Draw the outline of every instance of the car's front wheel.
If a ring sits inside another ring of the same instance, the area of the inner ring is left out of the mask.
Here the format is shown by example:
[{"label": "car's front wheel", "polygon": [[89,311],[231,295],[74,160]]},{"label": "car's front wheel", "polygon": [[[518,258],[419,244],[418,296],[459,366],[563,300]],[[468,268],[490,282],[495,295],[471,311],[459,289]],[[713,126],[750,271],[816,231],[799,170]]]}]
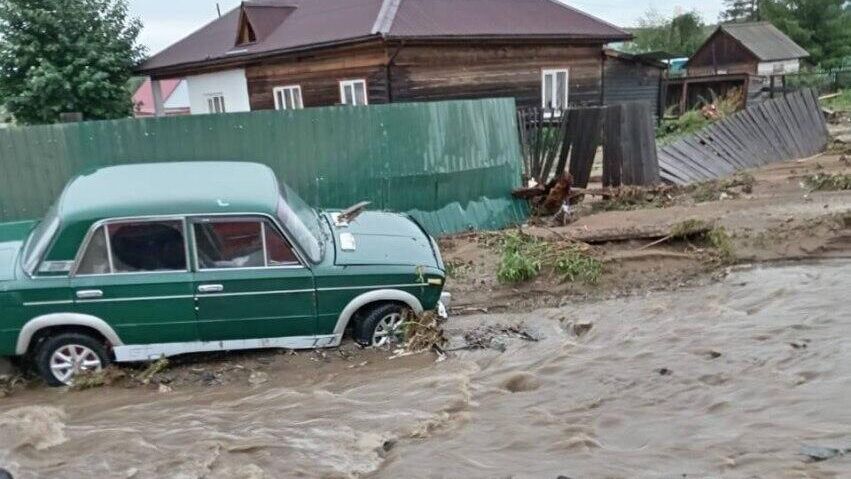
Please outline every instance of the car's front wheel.
[{"label": "car's front wheel", "polygon": [[110,359],[105,345],[99,340],[88,335],[77,333],[63,333],[47,338],[39,344],[35,357],[36,367],[41,377],[51,386],[68,386],[73,384],[74,378],[80,374],[98,372],[109,365]]},{"label": "car's front wheel", "polygon": [[410,309],[398,304],[388,303],[371,309],[359,320],[354,329],[354,338],[360,345],[371,347],[379,347],[390,346],[403,343],[405,339],[405,322]]}]

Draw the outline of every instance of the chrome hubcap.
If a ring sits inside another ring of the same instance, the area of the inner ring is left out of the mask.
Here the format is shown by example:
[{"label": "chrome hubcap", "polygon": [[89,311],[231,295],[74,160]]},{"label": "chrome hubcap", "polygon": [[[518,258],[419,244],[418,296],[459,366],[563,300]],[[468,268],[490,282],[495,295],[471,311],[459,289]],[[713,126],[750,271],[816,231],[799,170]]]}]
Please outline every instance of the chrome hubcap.
[{"label": "chrome hubcap", "polygon": [[81,345],[70,344],[62,347],[56,350],[51,357],[50,364],[51,371],[56,379],[66,385],[70,385],[74,377],[81,372],[100,371],[102,368],[101,360],[95,352],[89,348]]},{"label": "chrome hubcap", "polygon": [[389,342],[398,340],[401,333],[401,327],[404,321],[404,319],[401,313],[394,313],[386,316],[379,321],[375,329],[373,337],[373,346],[379,347],[383,346]]}]

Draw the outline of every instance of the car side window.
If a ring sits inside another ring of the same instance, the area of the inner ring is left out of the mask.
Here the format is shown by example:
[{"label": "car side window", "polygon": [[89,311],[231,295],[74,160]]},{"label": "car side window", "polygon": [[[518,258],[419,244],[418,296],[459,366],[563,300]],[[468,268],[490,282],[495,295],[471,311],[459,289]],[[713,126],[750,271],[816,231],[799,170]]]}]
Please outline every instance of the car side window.
[{"label": "car side window", "polygon": [[198,264],[199,269],[259,268],[300,264],[290,246],[274,227],[266,221],[234,219],[204,219],[194,224],[194,231]]},{"label": "car side window", "polygon": [[182,221],[153,221],[146,222],[111,224],[107,226],[109,235],[109,242],[114,272],[119,273],[169,271],[187,271],[186,250]]},{"label": "car side window", "polygon": [[109,253],[107,249],[107,244],[105,232],[105,226],[100,226],[91,237],[88,246],[81,259],[80,265],[77,270],[77,275],[92,275],[109,274],[111,270],[109,262]]},{"label": "car side window", "polygon": [[264,222],[264,232],[266,239],[266,245],[268,253],[268,266],[287,266],[300,264],[291,246],[275,227],[268,222]]},{"label": "car side window", "polygon": [[118,273],[187,271],[185,238],[182,220],[170,221],[146,221],[114,223],[99,227],[92,236],[77,270],[76,275],[96,275]]}]

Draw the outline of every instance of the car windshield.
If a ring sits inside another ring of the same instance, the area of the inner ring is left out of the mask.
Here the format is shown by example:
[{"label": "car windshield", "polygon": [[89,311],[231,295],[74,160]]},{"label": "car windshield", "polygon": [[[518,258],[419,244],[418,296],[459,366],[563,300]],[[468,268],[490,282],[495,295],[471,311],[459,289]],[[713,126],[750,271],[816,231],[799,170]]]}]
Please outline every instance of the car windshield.
[{"label": "car windshield", "polygon": [[39,263],[49,246],[60,225],[55,206],[48,211],[45,217],[36,227],[31,234],[27,242],[23,257],[24,259],[23,266],[25,271],[33,275]]},{"label": "car windshield", "polygon": [[281,200],[278,207],[278,217],[288,232],[293,235],[294,239],[312,262],[316,263],[321,261],[324,252],[325,234],[321,226],[320,218],[315,209],[311,207],[287,185],[281,184]]}]

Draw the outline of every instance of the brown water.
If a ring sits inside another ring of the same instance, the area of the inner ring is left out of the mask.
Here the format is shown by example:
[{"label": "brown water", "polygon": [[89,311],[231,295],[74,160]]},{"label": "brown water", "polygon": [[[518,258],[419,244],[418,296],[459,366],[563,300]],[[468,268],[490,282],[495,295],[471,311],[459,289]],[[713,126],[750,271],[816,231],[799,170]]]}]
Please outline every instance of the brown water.
[{"label": "brown water", "polygon": [[[0,462],[19,478],[281,478],[285,477],[470,478],[683,478],[748,478],[851,477],[851,455],[811,464],[799,451],[803,445],[851,448],[851,262],[838,262],[757,269],[734,273],[721,283],[697,289],[539,311],[525,315],[486,315],[455,320],[459,329],[482,323],[525,324],[545,337],[538,344],[508,339],[506,351],[464,352],[438,364],[430,357],[373,360],[369,366],[353,370],[343,360],[320,366],[296,362],[261,386],[235,385],[179,390],[170,394],[113,388],[79,393],[38,390],[0,401]],[[580,319],[594,322],[591,331],[579,337],[569,325]]]}]

